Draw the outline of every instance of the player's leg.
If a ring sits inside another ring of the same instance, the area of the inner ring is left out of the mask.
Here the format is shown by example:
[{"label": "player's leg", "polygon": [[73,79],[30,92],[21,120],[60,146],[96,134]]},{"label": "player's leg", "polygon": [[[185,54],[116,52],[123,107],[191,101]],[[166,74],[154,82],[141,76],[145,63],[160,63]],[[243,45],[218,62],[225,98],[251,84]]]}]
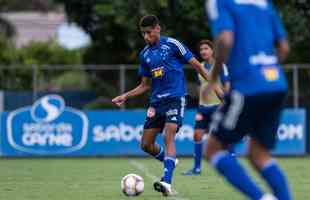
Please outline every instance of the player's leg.
[{"label": "player's leg", "polygon": [[142,150],[156,158],[158,160],[162,162],[164,161],[165,152],[163,147],[162,147],[158,144],[156,144],[156,137],[162,130],[164,125],[165,119],[161,114],[161,110],[158,106],[154,105],[154,106],[149,107],[147,113],[146,121],[145,121],[143,133],[141,141],[140,146]]},{"label": "player's leg", "polygon": [[271,156],[269,152],[265,147],[258,143],[255,139],[251,138],[249,148],[249,157],[252,164],[265,180],[272,189],[274,194],[277,198],[279,200],[291,200],[292,198],[288,184],[288,182],[283,172],[277,164],[276,162]]},{"label": "player's leg", "polygon": [[182,125],[183,115],[184,117],[185,98],[181,98],[167,102],[165,110],[166,116],[164,128],[164,138],[165,148],[164,171],[164,175],[162,180],[154,183],[154,189],[157,191],[162,192],[164,196],[171,195],[172,191],[171,186],[173,175],[176,163],[176,150],[175,137],[178,130]]},{"label": "player's leg", "polygon": [[251,199],[255,200],[259,200],[263,197],[263,193],[261,189],[257,185],[249,176],[246,171],[243,167],[238,161],[235,156],[232,156],[221,143],[217,138],[210,134],[209,140],[208,138],[206,157],[209,162],[217,171],[220,174],[233,186]]},{"label": "player's leg", "polygon": [[166,154],[164,160],[164,174],[161,180],[162,181],[155,182],[154,185],[154,189],[157,191],[162,192],[164,196],[169,196],[172,192],[171,186],[173,173],[175,168],[176,158],[176,152],[175,137],[178,127],[178,125],[174,123],[167,123],[165,124],[164,133],[165,153]]},{"label": "player's leg", "polygon": [[203,136],[206,131],[206,130],[198,128],[195,128],[194,133],[193,140],[194,138],[194,154],[193,156],[194,160],[194,164],[192,168],[182,173],[182,175],[189,176],[196,175],[200,175],[201,173],[201,164],[203,148],[203,142],[202,140]]},{"label": "player's leg", "polygon": [[174,123],[167,123],[165,124],[164,133],[164,140],[166,153],[164,163],[164,174],[163,181],[167,183],[171,184],[172,181],[172,177],[175,166],[176,153],[176,149],[175,138],[178,127],[178,125]]},{"label": "player's leg", "polygon": [[203,143],[202,138],[203,140],[203,134],[206,133],[207,125],[207,120],[204,114],[205,112],[205,107],[201,106],[200,105],[195,116],[195,123],[193,139],[194,141],[194,154],[193,156],[194,160],[194,164],[192,168],[182,173],[182,175],[189,176],[196,175],[200,175],[201,173],[201,164],[203,147]]},{"label": "player's leg", "polygon": [[225,104],[223,108],[215,113],[210,129],[211,129],[211,134],[208,139],[207,146],[206,158],[209,162],[217,171],[220,174],[234,187],[253,200],[257,200],[261,199],[264,195],[262,191],[253,180],[252,180],[238,160],[227,151],[227,147],[231,144],[237,143],[245,136],[241,133],[246,133],[249,131],[247,125],[248,124],[247,117],[247,102],[245,98],[240,94],[236,92],[232,92],[232,93],[226,100]]},{"label": "player's leg", "polygon": [[206,134],[206,129],[195,129],[194,134],[194,160],[193,173],[196,174],[200,174],[201,170],[202,153],[203,151],[203,136],[205,132]]},{"label": "player's leg", "polygon": [[151,128],[149,129],[144,129],[143,134],[141,140],[140,146],[143,151],[149,154],[158,160],[162,162],[164,161],[165,153],[164,148],[160,146],[160,145],[156,143],[156,139],[157,135],[161,132],[160,128]]},{"label": "player's leg", "polygon": [[266,181],[271,188],[275,196],[280,200],[291,200],[292,196],[285,176],[283,172],[272,157],[269,150],[275,146],[277,129],[279,125],[279,120],[282,108],[282,102],[284,101],[286,94],[278,94],[268,95],[263,96],[264,105],[260,112],[256,112],[258,119],[256,119],[257,125],[256,131],[254,132],[250,141],[249,150],[249,157],[252,164]]},{"label": "player's leg", "polygon": [[[195,127],[194,138],[195,144],[194,165],[192,169],[187,171],[182,174],[185,175],[199,175],[201,172],[201,161],[203,148],[203,144],[202,139],[203,139],[203,135],[207,133],[209,136],[209,126],[211,122],[212,115],[218,110],[220,105],[216,105],[212,106],[200,106],[196,115],[195,120],[196,120]],[[234,145],[230,145],[228,149],[230,153],[234,152],[232,146]]]},{"label": "player's leg", "polygon": [[165,153],[166,153],[164,161],[164,174],[161,180],[162,181],[156,182],[154,183],[154,187],[156,191],[162,192],[164,196],[166,196],[171,195],[172,191],[171,186],[173,173],[175,168],[176,156],[176,152],[175,137],[178,127],[178,125],[174,123],[167,123],[165,124],[164,133]]}]

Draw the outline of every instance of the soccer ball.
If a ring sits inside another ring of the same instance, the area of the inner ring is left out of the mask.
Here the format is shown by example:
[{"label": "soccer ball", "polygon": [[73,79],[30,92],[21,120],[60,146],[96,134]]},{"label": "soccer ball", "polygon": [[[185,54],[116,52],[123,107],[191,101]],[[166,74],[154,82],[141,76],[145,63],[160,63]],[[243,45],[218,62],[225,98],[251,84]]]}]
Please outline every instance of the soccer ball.
[{"label": "soccer ball", "polygon": [[144,182],[142,177],[138,175],[134,174],[129,174],[125,176],[124,176],[121,181],[121,188],[123,193],[127,196],[137,196],[143,192],[144,190]]}]

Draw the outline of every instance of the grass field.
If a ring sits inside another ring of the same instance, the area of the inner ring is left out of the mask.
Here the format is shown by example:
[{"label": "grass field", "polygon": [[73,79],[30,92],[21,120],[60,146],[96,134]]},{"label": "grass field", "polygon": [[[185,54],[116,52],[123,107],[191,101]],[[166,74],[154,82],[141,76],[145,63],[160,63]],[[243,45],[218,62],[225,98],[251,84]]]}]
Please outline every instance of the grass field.
[{"label": "grass field", "polygon": [[[142,176],[145,181],[145,191],[141,196],[130,198],[140,200],[156,200],[160,199],[183,200],[241,200],[246,199],[232,189],[205,163],[202,176],[196,177],[184,177],[180,175],[181,171],[188,169],[192,163],[191,159],[181,159],[175,173],[175,178],[174,182],[175,188],[178,193],[176,196],[165,198],[160,194],[153,191],[152,184],[152,179],[161,175],[162,167],[160,163],[152,159],[126,158],[116,158],[110,159],[104,158],[82,159],[0,159],[0,199],[7,200],[124,200],[129,198],[124,196],[120,190],[120,178],[128,173],[136,173]],[[310,158],[282,158],[278,161],[287,172],[294,194],[295,199],[306,200],[310,199]],[[263,185],[261,181],[258,182]]]}]

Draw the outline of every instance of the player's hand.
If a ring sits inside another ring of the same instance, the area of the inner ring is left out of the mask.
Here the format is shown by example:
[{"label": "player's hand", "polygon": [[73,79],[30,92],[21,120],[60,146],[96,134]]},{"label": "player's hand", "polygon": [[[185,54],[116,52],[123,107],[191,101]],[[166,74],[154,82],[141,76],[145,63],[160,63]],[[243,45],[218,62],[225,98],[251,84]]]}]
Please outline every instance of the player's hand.
[{"label": "player's hand", "polygon": [[122,95],[118,96],[112,99],[112,102],[116,105],[120,107],[120,106],[124,104],[127,99],[126,95]]}]

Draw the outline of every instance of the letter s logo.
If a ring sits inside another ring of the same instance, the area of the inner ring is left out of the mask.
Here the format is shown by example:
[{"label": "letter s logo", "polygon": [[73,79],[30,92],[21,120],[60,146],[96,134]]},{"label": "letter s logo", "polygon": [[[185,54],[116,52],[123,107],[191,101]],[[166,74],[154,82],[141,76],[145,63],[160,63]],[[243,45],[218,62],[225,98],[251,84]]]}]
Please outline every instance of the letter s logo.
[{"label": "letter s logo", "polygon": [[34,104],[31,110],[31,115],[33,119],[37,122],[50,122],[54,120],[63,112],[65,107],[65,103],[62,97],[58,95],[47,95],[49,96],[45,96],[37,100]]}]

